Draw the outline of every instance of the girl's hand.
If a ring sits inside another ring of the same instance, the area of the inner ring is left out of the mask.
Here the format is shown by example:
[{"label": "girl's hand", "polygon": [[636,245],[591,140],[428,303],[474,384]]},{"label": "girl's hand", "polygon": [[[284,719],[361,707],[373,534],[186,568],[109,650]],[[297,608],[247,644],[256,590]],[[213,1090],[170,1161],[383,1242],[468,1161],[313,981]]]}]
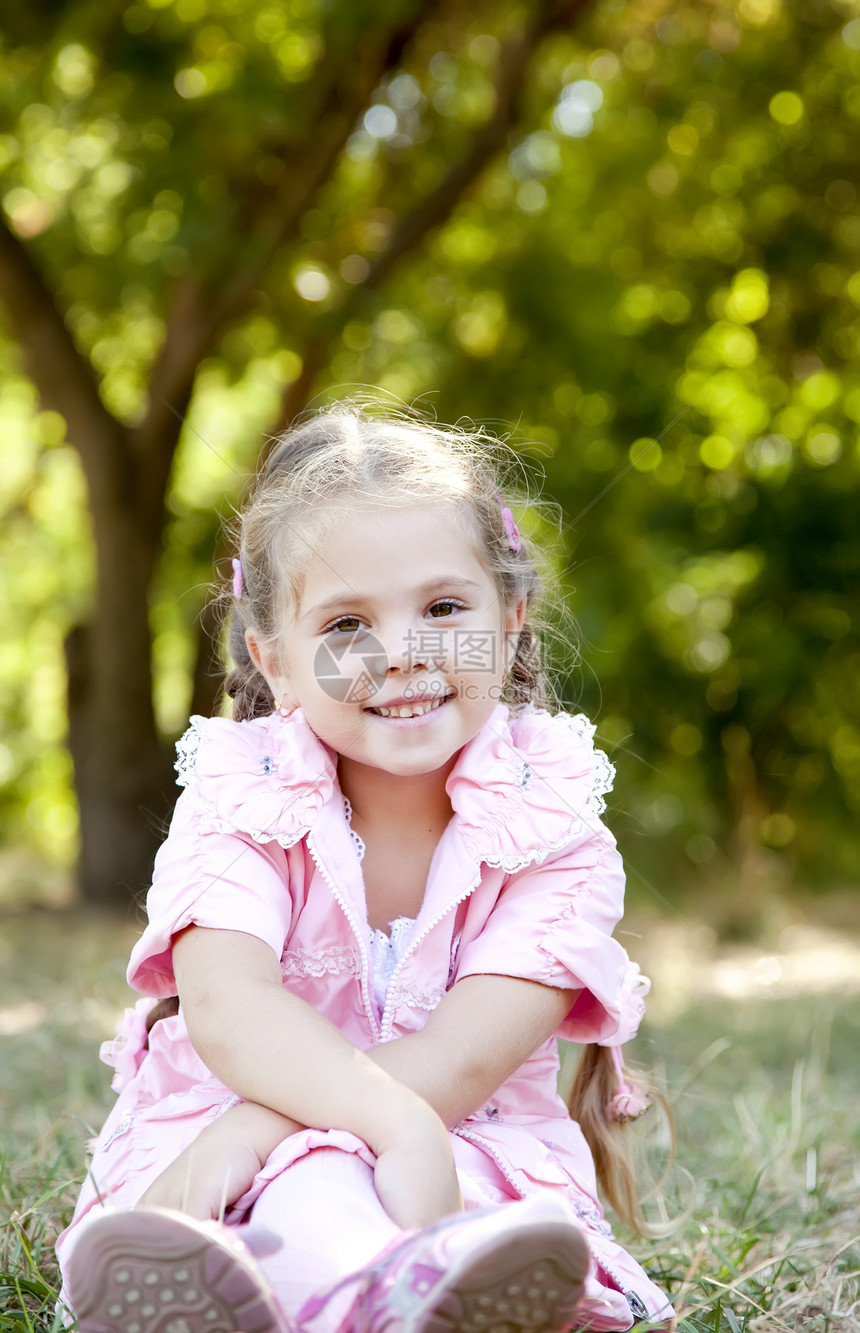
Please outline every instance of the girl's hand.
[{"label": "girl's hand", "polygon": [[232,1107],[204,1130],[156,1179],[143,1195],[138,1206],[160,1206],[184,1212],[200,1220],[216,1219],[249,1188],[271,1152],[283,1139],[303,1128],[299,1123],[259,1105],[245,1102]]},{"label": "girl's hand", "polygon": [[259,1157],[250,1145],[239,1143],[218,1145],[203,1142],[202,1138],[186,1149],[148,1188],[137,1206],[148,1207],[162,1207],[180,1211],[200,1220],[216,1219],[222,1216],[225,1209],[249,1188],[260,1168]]},{"label": "girl's hand", "polygon": [[394,1222],[405,1229],[427,1226],[450,1214],[462,1211],[463,1202],[448,1134],[438,1117],[427,1107],[429,1114],[414,1116],[393,1141],[378,1154],[374,1174],[375,1188],[383,1207]]}]

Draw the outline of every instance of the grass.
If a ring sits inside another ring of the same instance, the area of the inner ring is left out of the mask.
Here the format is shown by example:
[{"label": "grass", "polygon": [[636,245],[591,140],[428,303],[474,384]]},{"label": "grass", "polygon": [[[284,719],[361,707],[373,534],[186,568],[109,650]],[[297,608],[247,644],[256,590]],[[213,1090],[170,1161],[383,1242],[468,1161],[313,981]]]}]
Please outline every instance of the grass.
[{"label": "grass", "polygon": [[695,1181],[696,1193],[690,1217],[676,1235],[653,1247],[651,1263],[675,1296],[683,1330],[730,1330],[803,1329],[813,1333],[835,1333],[860,1328],[860,1212],[857,1201],[857,1081],[858,1017],[835,1011],[830,1001],[764,999],[754,1006],[736,1002],[694,1007],[687,1022],[649,1033],[654,1054],[664,1060],[679,1130],[678,1159]]},{"label": "grass", "polygon": [[[647,1206],[655,1222],[681,1215],[678,1229],[663,1239],[645,1240],[619,1235],[676,1302],[680,1333],[762,1333],[766,1330],[801,1330],[805,1333],[856,1333],[860,1328],[860,1115],[860,1009],[856,986],[837,993],[786,993],[755,979],[775,975],[773,959],[749,950],[750,992],[727,997],[713,980],[726,977],[724,956],[690,959],[676,936],[658,956],[644,959],[656,980],[652,1015],[637,1044],[638,1059],[654,1064],[668,1088],[677,1124],[679,1170]],[[115,1015],[130,997],[123,982],[124,960],[137,929],[100,917],[43,913],[0,921],[0,1067],[2,1074],[3,1155],[0,1159],[0,1329],[5,1333],[43,1333],[60,1327],[54,1312],[58,1278],[52,1243],[72,1209],[84,1162],[84,1142],[97,1128],[111,1099],[107,1070],[95,1060],[98,1041],[111,1034]],[[647,1160],[665,1160],[666,1129],[653,1111],[637,1128]]]}]

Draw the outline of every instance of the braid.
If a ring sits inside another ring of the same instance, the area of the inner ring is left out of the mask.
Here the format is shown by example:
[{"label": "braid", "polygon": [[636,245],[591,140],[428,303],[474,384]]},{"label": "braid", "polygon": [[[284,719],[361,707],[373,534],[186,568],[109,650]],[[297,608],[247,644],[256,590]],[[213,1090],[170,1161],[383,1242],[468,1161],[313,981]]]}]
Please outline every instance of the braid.
[{"label": "braid", "polygon": [[[610,1049],[591,1043],[582,1046],[573,1087],[568,1102],[569,1112],[580,1127],[593,1156],[598,1181],[611,1207],[621,1219],[642,1235],[655,1236],[669,1233],[667,1224],[648,1224],[643,1215],[637,1187],[634,1153],[628,1125],[607,1115],[606,1107],[617,1087],[618,1076]],[[671,1169],[675,1145],[674,1121],[666,1097],[647,1077],[624,1066],[623,1075],[626,1082],[660,1106],[666,1118],[670,1139],[669,1160],[665,1174]]]},{"label": "braid", "polygon": [[540,642],[530,621],[526,618],[519,633],[514,658],[510,670],[510,689],[515,704],[532,704],[538,706],[544,702],[545,689],[540,659]]}]

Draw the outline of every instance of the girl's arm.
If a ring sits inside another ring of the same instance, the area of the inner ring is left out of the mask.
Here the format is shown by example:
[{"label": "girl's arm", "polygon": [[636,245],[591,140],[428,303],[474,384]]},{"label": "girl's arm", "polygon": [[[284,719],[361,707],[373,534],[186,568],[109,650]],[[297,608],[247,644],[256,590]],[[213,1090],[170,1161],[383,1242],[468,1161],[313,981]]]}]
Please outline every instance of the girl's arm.
[{"label": "girl's arm", "polygon": [[[373,1061],[426,1101],[447,1127],[452,1128],[484,1104],[508,1077],[554,1033],[575,1001],[576,991],[550,987],[523,979],[490,974],[468,976],[455,984],[438,1005],[421,1031],[375,1047],[368,1054]],[[393,1216],[408,1204],[409,1179],[397,1157],[388,1157],[377,1166],[376,1186]]]},{"label": "girl's arm", "polygon": [[140,1200],[140,1206],[155,1206],[176,1209],[202,1220],[217,1218],[249,1188],[270,1154],[283,1139],[303,1128],[299,1123],[258,1104],[243,1102],[232,1107],[204,1129],[194,1142],[159,1175]]},{"label": "girl's arm", "polygon": [[[502,1082],[551,1034],[572,1003],[573,991],[558,991],[526,981],[498,976],[473,976],[457,984],[432,1015],[424,1031],[385,1044],[368,1053],[370,1059],[429,1103],[449,1128],[483,1104]],[[175,1208],[201,1219],[215,1218],[246,1191],[276,1145],[305,1126],[260,1104],[242,1102],[219,1117],[154,1181],[141,1200],[141,1205]],[[399,1217],[411,1207],[405,1192],[411,1187],[411,1176],[402,1151],[389,1151],[377,1166],[377,1186]]]},{"label": "girl's arm", "polygon": [[[354,1047],[330,1021],[283,987],[279,963],[269,945],[248,934],[192,926],[175,938],[173,945],[173,965],[191,1044],[212,1072],[239,1097],[310,1127],[344,1129],[364,1140],[377,1158],[377,1188],[384,1205],[400,1226],[423,1226],[462,1207],[451,1146],[444,1124],[426,1099]],[[397,1178],[396,1197],[389,1197],[388,1176]]]},{"label": "girl's arm", "polygon": [[577,999],[577,991],[553,987],[520,978],[492,974],[468,976],[456,983],[440,1002],[420,1032],[380,1045],[368,1053],[372,1060],[423,1098],[435,1111],[449,1129],[483,1105],[517,1068],[556,1031]]}]

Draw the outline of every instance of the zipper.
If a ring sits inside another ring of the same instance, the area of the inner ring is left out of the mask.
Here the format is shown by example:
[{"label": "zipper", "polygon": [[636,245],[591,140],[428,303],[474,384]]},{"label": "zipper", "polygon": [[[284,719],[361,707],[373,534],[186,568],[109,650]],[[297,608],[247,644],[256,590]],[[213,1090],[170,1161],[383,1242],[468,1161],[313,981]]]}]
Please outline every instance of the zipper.
[{"label": "zipper", "polygon": [[[634,1326],[643,1319],[650,1320],[659,1316],[651,1316],[640,1296],[633,1289],[626,1287],[627,1278],[623,1277],[613,1270],[612,1265],[602,1256],[595,1256],[597,1262],[614,1281],[619,1292],[626,1300],[631,1310],[631,1321]],[[666,1305],[670,1303],[667,1298]]]},{"label": "zipper", "polygon": [[458,1125],[453,1131],[460,1137],[476,1146],[492,1158],[510,1184],[514,1187],[521,1198],[526,1197],[516,1179],[509,1164],[496,1150],[489,1142],[479,1135]]},{"label": "zipper", "polygon": [[393,972],[387,989],[379,1039],[384,1042],[390,1039],[393,1026],[395,983],[403,967],[420,944],[435,927],[452,911],[470,896],[480,884],[482,876],[481,867],[478,865],[476,878],[427,925],[411,940],[403,956]]},{"label": "zipper", "polygon": [[639,1322],[649,1319],[649,1313],[647,1308],[644,1303],[635,1291],[631,1290],[623,1292],[634,1316],[634,1322]]},{"label": "zipper", "polygon": [[[460,1125],[451,1132],[471,1143],[492,1158],[505,1177],[521,1197],[526,1197],[516,1179],[509,1164],[488,1141],[478,1134]],[[640,1319],[650,1317],[642,1299],[637,1293],[626,1286],[627,1279],[614,1270],[611,1260],[609,1262],[602,1254],[594,1256],[600,1265],[614,1281],[619,1292],[627,1299],[634,1317],[634,1323]],[[612,1235],[606,1236],[596,1233],[600,1238],[616,1244]]]},{"label": "zipper", "polygon": [[369,960],[366,945],[354,915],[332,876],[322,861],[315,845],[313,834],[309,831],[307,837],[306,844],[318,871],[329,887],[335,900],[343,912],[358,944],[361,961],[361,970],[359,981],[364,1007],[375,1045],[381,1040],[380,1028],[370,999],[369,976]]}]

